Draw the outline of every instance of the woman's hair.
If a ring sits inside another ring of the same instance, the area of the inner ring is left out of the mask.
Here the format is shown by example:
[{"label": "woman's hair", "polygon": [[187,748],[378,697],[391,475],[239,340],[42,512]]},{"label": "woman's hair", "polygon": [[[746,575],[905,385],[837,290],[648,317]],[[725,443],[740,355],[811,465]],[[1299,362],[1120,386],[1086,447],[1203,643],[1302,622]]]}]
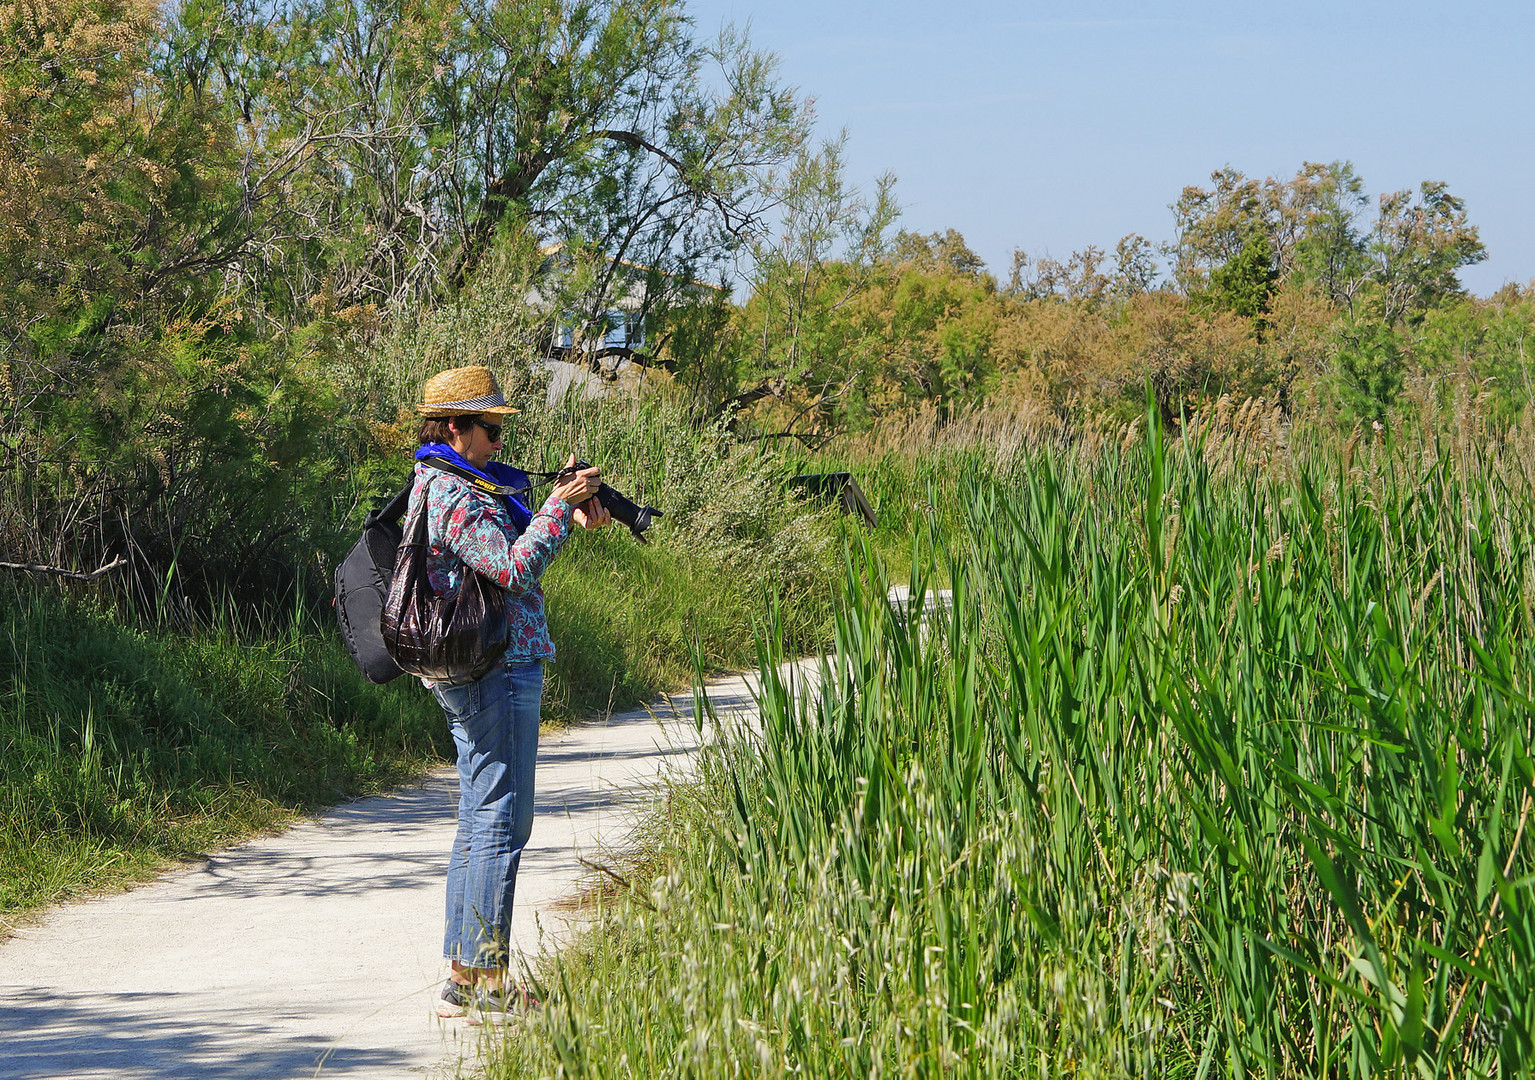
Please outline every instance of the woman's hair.
[{"label": "woman's hair", "polygon": [[472,417],[448,417],[444,418],[427,418],[422,420],[418,429],[418,445],[425,445],[429,443],[451,443],[455,428],[461,432],[467,428]]}]

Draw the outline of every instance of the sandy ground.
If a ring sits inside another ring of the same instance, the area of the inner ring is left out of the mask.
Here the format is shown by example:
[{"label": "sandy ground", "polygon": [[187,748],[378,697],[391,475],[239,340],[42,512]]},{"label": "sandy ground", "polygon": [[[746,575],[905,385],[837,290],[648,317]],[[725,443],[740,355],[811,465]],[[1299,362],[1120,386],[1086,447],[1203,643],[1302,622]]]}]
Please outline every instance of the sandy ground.
[{"label": "sandy ground", "polygon": [[[440,955],[444,883],[457,797],[455,773],[444,769],[415,787],[341,806],[313,821],[224,852],[123,894],[62,906],[0,945],[0,1078],[38,1080],[354,1077],[382,1080],[456,1075],[462,1062],[472,1062],[480,1030],[460,1020],[439,1021],[431,1011],[447,969]],[[592,872],[581,863],[624,841],[634,823],[664,791],[666,777],[686,768],[700,744],[689,694],[541,740],[535,825],[519,876],[513,928],[514,945],[528,956],[568,940],[579,916],[572,902]],[[712,682],[708,695],[723,716],[750,714],[753,699],[743,678]]]}]

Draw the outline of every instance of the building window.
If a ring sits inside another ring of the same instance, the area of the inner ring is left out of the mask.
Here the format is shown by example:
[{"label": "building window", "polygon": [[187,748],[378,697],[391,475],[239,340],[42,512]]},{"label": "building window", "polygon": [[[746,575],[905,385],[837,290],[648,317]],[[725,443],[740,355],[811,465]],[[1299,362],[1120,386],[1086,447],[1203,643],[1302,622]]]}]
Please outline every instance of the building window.
[{"label": "building window", "polygon": [[621,348],[627,345],[625,312],[617,310],[609,310],[606,314],[607,328],[604,339],[604,346]]},{"label": "building window", "polygon": [[[602,348],[632,349],[644,346],[644,320],[642,314],[635,312],[626,312],[620,309],[611,309],[605,313],[604,320],[606,327],[602,334]],[[576,330],[580,322],[573,316],[569,316],[557,325],[553,334],[553,344],[555,348],[574,349],[583,336]]]}]

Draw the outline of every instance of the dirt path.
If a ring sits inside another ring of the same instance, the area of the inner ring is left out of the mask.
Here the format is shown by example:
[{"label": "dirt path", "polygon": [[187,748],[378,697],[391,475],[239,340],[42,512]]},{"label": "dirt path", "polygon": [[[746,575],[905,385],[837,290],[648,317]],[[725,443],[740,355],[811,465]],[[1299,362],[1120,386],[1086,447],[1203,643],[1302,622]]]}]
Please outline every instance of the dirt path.
[{"label": "dirt path", "polygon": [[[472,1060],[477,1029],[431,1014],[442,980],[441,925],[447,854],[455,828],[456,778],[446,769],[417,787],[349,804],[281,834],[251,842],[122,895],[62,906],[0,946],[0,1079],[269,1080],[304,1077],[415,1078],[456,1074],[460,1061]],[[688,765],[699,744],[690,694],[545,739],[540,743],[535,826],[521,866],[513,926],[514,945],[528,955],[560,943],[571,934],[571,899],[587,872],[579,860],[623,841],[637,816],[652,804],[668,772]],[[712,682],[708,696],[723,714],[750,712],[752,701],[744,679]]]}]

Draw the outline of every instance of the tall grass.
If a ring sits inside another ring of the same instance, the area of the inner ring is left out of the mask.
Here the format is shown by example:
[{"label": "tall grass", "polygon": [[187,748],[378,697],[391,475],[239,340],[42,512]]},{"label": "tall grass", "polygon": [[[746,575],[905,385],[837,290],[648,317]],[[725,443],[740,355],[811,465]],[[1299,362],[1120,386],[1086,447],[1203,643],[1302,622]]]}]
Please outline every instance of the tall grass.
[{"label": "tall grass", "polygon": [[51,588],[0,588],[0,761],[0,913],[13,914],[90,889],[137,879],[164,864],[288,821],[296,812],[405,781],[449,747],[439,710],[417,685],[369,686],[332,633],[322,633],[300,612],[282,626],[241,626],[233,617],[207,621],[192,632],[143,629],[111,612]]},{"label": "tall grass", "polygon": [[[783,484],[791,466],[775,453],[744,446],[721,429],[693,427],[679,405],[654,398],[647,401],[568,401],[553,409],[528,410],[511,418],[506,459],[535,470],[560,468],[571,453],[602,466],[604,479],[636,501],[664,511],[640,546],[622,525],[572,537],[544,578],[551,630],[559,655],[548,671],[549,715],[571,719],[610,707],[632,706],[690,681],[695,660],[714,670],[737,669],[754,661],[753,626],[765,616],[769,596],[781,597],[787,647],[805,652],[824,648],[829,639],[834,523],[831,510],[805,505]],[[536,505],[547,492],[545,486],[532,499]]]},{"label": "tall grass", "polygon": [[817,684],[786,684],[765,635],[761,734],[729,739],[657,828],[654,854],[604,913],[604,930],[551,968],[552,1004],[492,1058],[491,1075],[1138,1076],[1512,1076],[1527,1073],[1535,1018],[1532,701],[1535,500],[1520,460],[1495,446],[1467,456],[1448,444],[1292,439],[1249,408],[1168,447],[1159,431],[1072,447],[1029,446],[956,484],[957,502],[920,531],[909,585],[918,595],[940,571],[953,586],[952,604],[933,621],[891,606],[876,546],[850,549],[834,653]]}]

